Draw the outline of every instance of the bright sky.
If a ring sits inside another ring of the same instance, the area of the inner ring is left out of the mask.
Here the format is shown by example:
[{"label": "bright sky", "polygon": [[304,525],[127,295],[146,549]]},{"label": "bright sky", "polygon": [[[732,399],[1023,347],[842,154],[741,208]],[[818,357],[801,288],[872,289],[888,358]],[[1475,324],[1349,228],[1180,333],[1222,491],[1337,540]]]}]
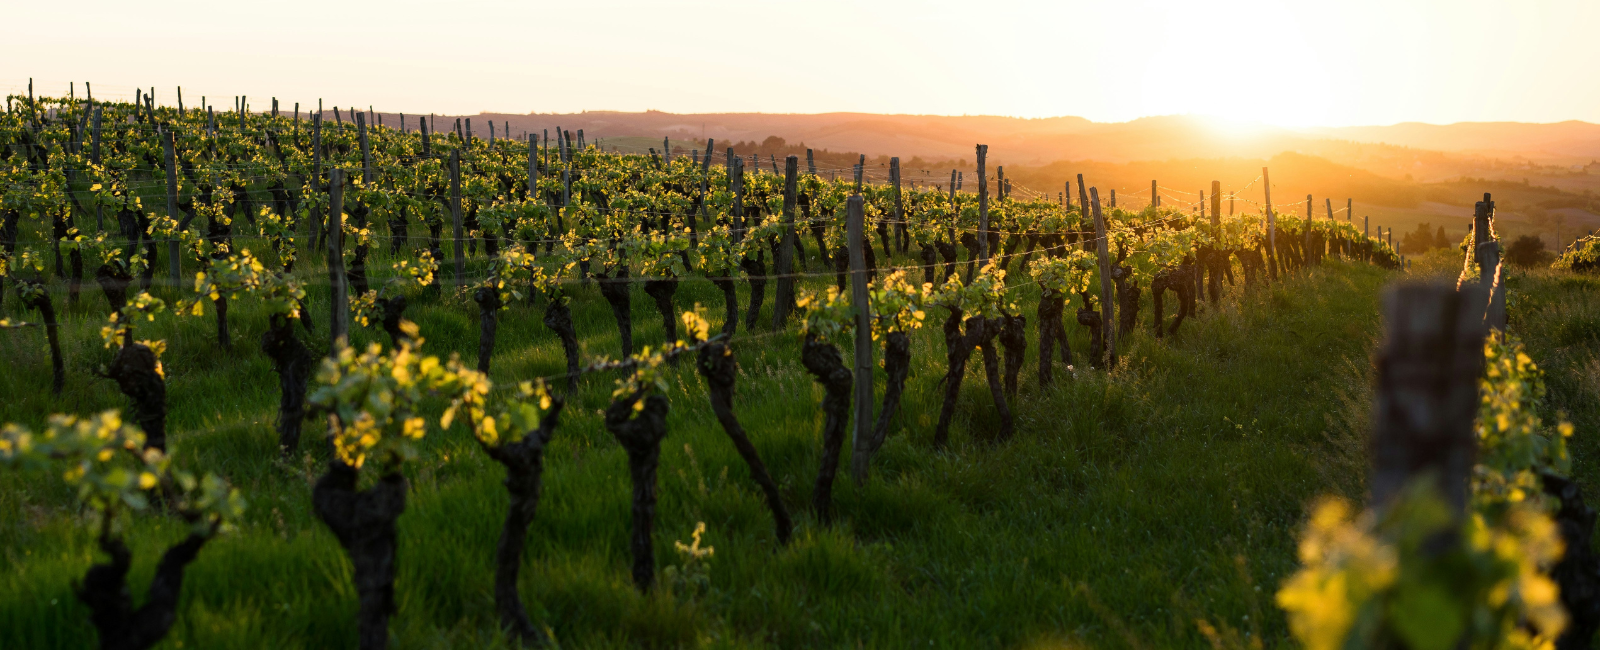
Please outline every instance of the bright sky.
[{"label": "bright sky", "polygon": [[1098,121],[1123,121],[1149,115],[1204,114],[1290,126],[1476,121],[1600,121],[1600,83],[1595,82],[1600,3],[1593,0],[1320,0],[1307,2],[1155,0],[1096,2],[896,0],[731,1],[587,0],[560,4],[522,1],[259,3],[177,0],[76,0],[68,12],[49,2],[8,2],[8,33],[0,42],[0,88],[23,93],[31,76],[40,92],[64,95],[68,81],[92,81],[98,97],[131,96],[135,86],[156,87],[159,103],[173,103],[175,86],[183,86],[186,106],[203,96],[224,109],[240,93],[259,111],[276,95],[284,105],[367,106],[410,113],[551,112],[654,109],[675,112],[861,112],[1085,117]]}]

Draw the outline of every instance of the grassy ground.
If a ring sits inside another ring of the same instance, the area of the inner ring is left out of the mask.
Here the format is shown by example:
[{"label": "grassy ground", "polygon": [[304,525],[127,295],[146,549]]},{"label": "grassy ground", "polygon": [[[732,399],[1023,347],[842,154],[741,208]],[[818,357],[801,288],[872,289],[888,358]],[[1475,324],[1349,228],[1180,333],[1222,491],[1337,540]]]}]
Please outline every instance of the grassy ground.
[{"label": "grassy ground", "polygon": [[[1287,629],[1270,596],[1293,565],[1293,540],[1309,500],[1322,493],[1360,495],[1371,351],[1379,329],[1377,293],[1394,276],[1367,266],[1333,263],[1267,289],[1236,291],[1162,342],[1139,333],[1126,340],[1121,368],[1110,374],[1084,369],[1046,389],[1035,383],[1036,349],[1031,347],[1012,441],[994,441],[995,414],[976,362],[966,380],[948,451],[931,448],[944,348],[933,327],[916,333],[912,374],[898,424],[865,488],[838,481],[835,526],[823,527],[804,509],[821,453],[821,390],[799,366],[797,337],[759,327],[733,344],[741,363],[736,409],[797,515],[796,537],[783,548],[744,465],[714,420],[691,363],[670,374],[670,434],[663,446],[656,551],[661,569],[681,561],[672,546],[703,520],[711,547],[710,588],[637,594],[627,577],[628,483],[625,455],[600,424],[612,377],[590,377],[564,415],[547,459],[546,494],[530,536],[521,588],[535,621],[549,626],[565,647],[901,647],[1206,646],[1195,621],[1280,642]],[[212,317],[161,320],[140,330],[140,338],[166,338],[170,435],[180,464],[226,474],[251,502],[240,532],[211,542],[188,571],[178,622],[162,647],[352,647],[356,602],[348,561],[310,509],[310,484],[323,465],[319,423],[307,422],[310,454],[287,464],[275,459],[276,378],[257,346],[266,318],[245,299],[232,307],[233,349],[219,349]],[[428,434],[421,459],[409,467],[411,502],[401,518],[396,647],[499,647],[492,605],[492,556],[506,502],[500,473],[459,426]],[[75,648],[90,645],[93,632],[70,587],[97,557],[91,536],[56,476],[0,471],[0,648]],[[40,426],[47,414],[124,407],[114,384],[91,373],[110,356],[98,340],[105,299],[86,290],[83,304],[64,315],[63,337],[69,373],[63,396],[48,394],[49,359],[39,330],[0,332],[0,419]],[[534,307],[516,304],[503,317],[492,376],[499,383],[562,372],[562,353]],[[448,297],[411,301],[430,353],[476,354],[476,307]],[[143,593],[160,550],[184,534],[177,521],[146,515],[129,524],[135,593]],[[616,330],[593,285],[574,296],[575,320],[587,356],[617,354]],[[658,344],[661,323],[647,297],[635,291],[636,344]],[[722,298],[707,282],[695,280],[679,290],[678,304],[704,303],[717,326]],[[313,290],[311,309],[325,338],[326,292]],[[1079,327],[1069,324],[1080,359],[1087,345]],[[1036,291],[1022,290],[1031,321]],[[357,344],[381,336],[361,329]],[[3,311],[17,316],[14,295]]]}]

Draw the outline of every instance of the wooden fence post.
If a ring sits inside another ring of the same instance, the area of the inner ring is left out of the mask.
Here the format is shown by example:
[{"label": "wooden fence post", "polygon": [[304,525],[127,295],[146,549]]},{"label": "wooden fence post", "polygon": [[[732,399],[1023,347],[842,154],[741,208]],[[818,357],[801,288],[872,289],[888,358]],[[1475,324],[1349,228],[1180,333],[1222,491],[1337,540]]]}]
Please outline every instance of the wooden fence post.
[{"label": "wooden fence post", "polygon": [[[742,156],[731,156],[732,163],[730,169],[730,183],[733,189],[734,199],[732,207],[734,241],[743,241],[745,229],[744,216],[744,162]],[[731,153],[732,148],[728,148]]]},{"label": "wooden fence post", "polygon": [[1267,214],[1267,236],[1268,268],[1271,279],[1276,279],[1278,258],[1276,254],[1275,241],[1275,214],[1270,195],[1270,180],[1267,167],[1262,167],[1262,173],[1265,201],[1265,207]]},{"label": "wooden fence post", "polygon": [[900,159],[893,156],[890,161],[890,172],[894,202],[893,220],[899,250],[903,254],[907,251],[909,244],[909,235],[904,216],[902,192],[902,185]]},{"label": "wooden fence post", "polygon": [[[97,165],[101,163],[101,146],[102,106],[97,105],[94,110],[92,138],[91,161]],[[103,207],[96,201],[96,220],[98,232],[104,232],[103,215]]]},{"label": "wooden fence post", "polygon": [[1117,332],[1116,306],[1112,272],[1112,263],[1109,252],[1107,224],[1102,213],[1097,188],[1089,188],[1089,200],[1094,220],[1096,239],[1096,245],[1101,281],[1101,325],[1105,348],[1105,366],[1108,371],[1114,366],[1116,359],[1115,344]]},{"label": "wooden fence post", "polygon": [[1469,286],[1458,292],[1444,283],[1405,283],[1385,292],[1386,335],[1377,355],[1377,378],[1371,446],[1372,472],[1369,480],[1373,505],[1381,508],[1389,504],[1413,478],[1430,475],[1458,516],[1464,513],[1469,494],[1469,481],[1476,455],[1474,424],[1479,405],[1479,380],[1484,365],[1483,342],[1486,332],[1480,314],[1485,294],[1480,287]]},{"label": "wooden fence post", "polygon": [[1316,256],[1315,252],[1311,250],[1312,246],[1312,225],[1314,218],[1314,200],[1312,195],[1308,194],[1306,200],[1306,213],[1302,245],[1304,249],[1304,258],[1303,263],[1308,265],[1314,263]]},{"label": "wooden fence post", "polygon": [[342,236],[343,214],[342,210],[344,170],[336,167],[331,171],[329,193],[329,210],[327,243],[328,247],[328,269],[331,289],[330,338],[333,343],[329,356],[336,355],[338,350],[348,344],[349,304],[342,250]]},{"label": "wooden fence post", "polygon": [[363,171],[362,180],[364,187],[372,182],[372,171],[367,122],[364,113],[357,111],[355,115],[358,127],[358,135],[363,161]]},{"label": "wooden fence post", "polygon": [[[322,116],[320,112],[312,116],[312,135],[313,163],[312,172],[315,191],[320,192],[324,191],[322,172],[322,151],[320,135],[321,130]],[[326,239],[328,231],[326,222],[319,213],[314,201],[312,204],[312,227],[321,229],[317,234]]]},{"label": "wooden fence post", "polygon": [[1211,199],[1210,203],[1211,223],[1215,237],[1220,237],[1221,229],[1220,221],[1221,197],[1220,181],[1215,180],[1211,182]]},{"label": "wooden fence post", "polygon": [[[162,141],[165,157],[167,189],[167,210],[169,218],[178,221],[177,184],[174,137],[171,129],[162,129]],[[174,232],[168,242],[169,274],[174,287],[181,287],[181,275],[178,234]]]},{"label": "wooden fence post", "polygon": [[1484,200],[1475,204],[1474,233],[1474,247],[1479,269],[1479,284],[1488,295],[1484,318],[1487,327],[1503,333],[1506,326],[1505,293],[1502,281],[1501,254],[1499,242],[1495,239],[1492,222],[1496,206],[1489,193],[1484,193]]},{"label": "wooden fence post", "polygon": [[979,269],[986,265],[989,257],[988,244],[988,185],[985,167],[986,163],[987,145],[976,144],[977,172],[979,183],[978,190],[979,212],[979,224],[977,236],[978,244]]},{"label": "wooden fence post", "polygon": [[795,280],[792,276],[794,256],[795,233],[794,222],[797,200],[798,166],[798,157],[791,155],[786,157],[782,222],[783,228],[775,260],[775,272],[777,279],[772,326],[774,330],[781,329],[795,302],[794,288]]},{"label": "wooden fence post", "polygon": [[815,175],[817,170],[812,149],[808,148],[806,151],[806,156],[808,169],[808,173]]},{"label": "wooden fence post", "polygon": [[527,179],[527,188],[526,199],[533,200],[538,196],[538,190],[539,172],[537,162],[537,140],[538,136],[535,134],[530,134],[527,139],[528,150]]},{"label": "wooden fence post", "polygon": [[463,235],[461,216],[461,188],[460,165],[460,149],[453,149],[451,153],[450,165],[451,183],[451,208],[453,227],[453,245],[455,280],[455,285],[460,286],[464,284]]},{"label": "wooden fence post", "polygon": [[865,485],[870,465],[873,416],[873,352],[864,244],[864,219],[863,198],[858,194],[849,197],[847,207],[847,230],[849,262],[851,271],[852,304],[855,314],[854,374],[855,378],[855,413],[852,443],[851,474],[857,485]]},{"label": "wooden fence post", "polygon": [[1151,200],[1150,205],[1153,207],[1158,207],[1161,205],[1157,182],[1156,180],[1151,180]]}]

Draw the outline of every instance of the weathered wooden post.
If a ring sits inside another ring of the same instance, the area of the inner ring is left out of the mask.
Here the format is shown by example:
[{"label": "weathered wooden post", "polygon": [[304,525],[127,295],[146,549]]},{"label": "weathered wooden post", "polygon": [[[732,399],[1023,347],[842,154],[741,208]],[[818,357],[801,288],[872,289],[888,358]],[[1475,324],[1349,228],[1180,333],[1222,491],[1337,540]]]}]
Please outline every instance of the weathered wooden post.
[{"label": "weathered wooden post", "polygon": [[1115,346],[1117,327],[1115,294],[1112,276],[1112,264],[1108,243],[1108,227],[1102,213],[1097,188],[1089,188],[1089,202],[1093,214],[1096,236],[1096,244],[1101,284],[1101,325],[1105,348],[1105,367],[1109,370],[1114,366],[1116,358]]},{"label": "weathered wooden post", "polygon": [[890,161],[890,171],[894,203],[893,218],[897,242],[900,253],[904,254],[907,250],[909,245],[909,236],[904,217],[900,158],[892,157]]},{"label": "weathered wooden post", "polygon": [[343,194],[344,170],[336,167],[331,171],[329,192],[330,196],[327,241],[328,269],[331,291],[330,337],[333,342],[330,356],[336,355],[338,350],[348,344],[349,304],[342,250]]},{"label": "weathered wooden post", "polygon": [[[167,188],[167,211],[169,218],[178,221],[177,183],[174,136],[170,129],[162,129],[162,141],[165,159]],[[178,232],[173,232],[167,243],[170,281],[174,287],[181,287],[181,276]]]},{"label": "weathered wooden post", "polygon": [[855,378],[855,414],[852,441],[851,474],[857,485],[864,485],[867,479],[872,452],[871,447],[873,416],[873,350],[864,246],[864,219],[863,198],[858,193],[847,200],[847,230],[849,262],[851,271],[852,306],[855,312],[854,374]]},{"label": "weathered wooden post", "polygon": [[1463,515],[1470,494],[1469,481],[1476,455],[1474,424],[1479,405],[1479,381],[1484,365],[1483,342],[1486,332],[1480,313],[1485,296],[1481,287],[1469,286],[1459,292],[1442,283],[1406,283],[1388,290],[1384,296],[1386,334],[1377,356],[1377,378],[1371,445],[1372,474],[1369,480],[1373,505],[1381,509],[1391,503],[1412,480],[1424,477],[1435,482],[1441,494],[1459,515]]},{"label": "weathered wooden post", "polygon": [[461,188],[460,165],[460,149],[453,149],[451,153],[450,167],[451,181],[451,208],[453,227],[453,245],[455,280],[455,285],[460,286],[464,284],[463,235],[461,216]]},{"label": "weathered wooden post", "polygon": [[1476,260],[1479,265],[1479,284],[1488,295],[1484,318],[1487,328],[1504,333],[1506,325],[1505,292],[1502,282],[1501,254],[1499,242],[1495,239],[1492,224],[1495,206],[1490,193],[1484,193],[1484,200],[1475,204],[1474,237]]},{"label": "weathered wooden post", "polygon": [[[94,108],[92,139],[91,159],[94,164],[99,165],[101,161],[101,141],[102,107],[98,105]],[[96,215],[97,231],[104,232],[103,215],[103,207],[96,201]]]},{"label": "weathered wooden post", "polygon": [[988,247],[988,186],[985,168],[986,162],[987,145],[980,144],[976,145],[977,173],[979,181],[978,197],[979,205],[979,224],[977,236],[978,244],[978,266],[980,270],[988,263],[989,254]]},{"label": "weathered wooden post", "polygon": [[1308,265],[1314,263],[1317,254],[1311,250],[1313,241],[1312,232],[1312,227],[1314,219],[1314,202],[1312,194],[1308,194],[1306,198],[1306,212],[1302,245],[1304,252],[1304,258],[1303,263]]},{"label": "weathered wooden post", "polygon": [[806,151],[807,164],[808,168],[808,173],[815,175],[817,170],[812,149],[808,148]]},{"label": "weathered wooden post", "polygon": [[1277,258],[1275,246],[1275,213],[1270,195],[1270,180],[1267,167],[1262,167],[1262,175],[1265,198],[1264,204],[1267,214],[1267,244],[1269,277],[1273,279],[1277,278]]},{"label": "weathered wooden post", "polygon": [[1151,182],[1151,206],[1158,207],[1161,205],[1157,182],[1154,178]]},{"label": "weathered wooden post", "polygon": [[527,177],[527,187],[526,200],[535,200],[538,196],[538,187],[539,175],[537,151],[537,135],[530,134],[527,139],[528,150]]},{"label": "weathered wooden post", "polygon": [[777,278],[772,326],[774,331],[781,329],[795,302],[793,269],[796,232],[794,226],[794,218],[797,204],[798,156],[786,156],[783,209],[782,218],[783,229],[775,259],[775,271]]}]

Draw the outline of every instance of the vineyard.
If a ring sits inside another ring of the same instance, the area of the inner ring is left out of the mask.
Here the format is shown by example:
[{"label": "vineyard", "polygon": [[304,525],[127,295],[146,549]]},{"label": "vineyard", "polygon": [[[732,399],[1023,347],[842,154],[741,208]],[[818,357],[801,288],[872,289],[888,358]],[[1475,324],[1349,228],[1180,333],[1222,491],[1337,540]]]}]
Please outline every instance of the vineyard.
[{"label": "vineyard", "polygon": [[[177,647],[628,645],[972,645],[1056,644],[1078,634],[1160,645],[1298,638],[1313,646],[1335,624],[1316,618],[1317,580],[1370,568],[1320,565],[1304,549],[1392,534],[1335,500],[1318,507],[1298,565],[1292,551],[1306,502],[1323,493],[1358,496],[1370,385],[1365,359],[1378,336],[1378,288],[1409,263],[1351,219],[1278,210],[1263,169],[1260,212],[1223,215],[1220,184],[1192,206],[1121,207],[1082,178],[1057,195],[1012,187],[978,147],[975,179],[903,184],[897,158],[882,179],[866,168],[820,169],[810,160],[745,160],[708,142],[693,154],[611,152],[575,133],[475,136],[468,121],[437,131],[427,118],[385,127],[370,112],[320,113],[231,110],[13,95],[4,118],[1,334],[8,358],[0,451],[5,567],[0,637],[6,647]],[[1556,561],[1548,516],[1518,505],[1544,474],[1567,476],[1567,425],[1532,415],[1538,376],[1514,341],[1501,338],[1488,358],[1527,391],[1479,417],[1502,424],[1477,435],[1497,474],[1473,477],[1479,529],[1517,543],[1517,589],[1535,591],[1537,571]],[[1474,620],[1476,635],[1554,637],[1566,620],[1553,598],[1516,600]],[[1449,633],[1389,622],[1367,630],[1408,640]],[[1494,263],[1469,256],[1461,295]],[[1420,490],[1393,497],[1419,513],[1436,506]],[[1513,578],[1485,570],[1473,587],[1489,590]],[[1496,269],[1484,301],[1507,308]],[[1478,370],[1454,376],[1477,389]]]}]

